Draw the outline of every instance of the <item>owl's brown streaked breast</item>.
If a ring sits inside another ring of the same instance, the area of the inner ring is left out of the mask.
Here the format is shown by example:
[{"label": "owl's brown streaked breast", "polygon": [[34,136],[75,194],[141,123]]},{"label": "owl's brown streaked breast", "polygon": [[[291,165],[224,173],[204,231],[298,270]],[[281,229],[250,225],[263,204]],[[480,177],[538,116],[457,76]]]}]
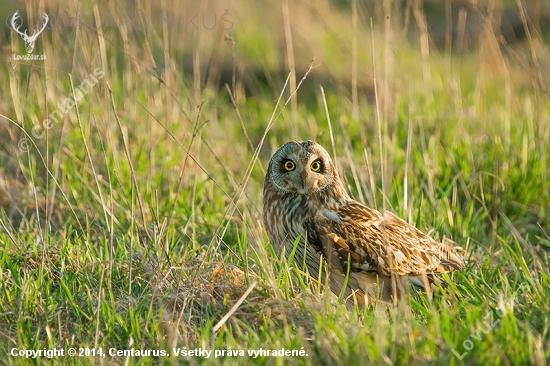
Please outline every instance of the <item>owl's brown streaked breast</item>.
[{"label": "owl's brown streaked breast", "polygon": [[306,219],[303,211],[304,205],[307,205],[306,199],[300,195],[291,195],[271,190],[264,193],[264,202],[263,217],[266,230],[272,244],[277,250],[286,242],[293,242],[299,236],[303,236],[305,233],[302,222]]}]

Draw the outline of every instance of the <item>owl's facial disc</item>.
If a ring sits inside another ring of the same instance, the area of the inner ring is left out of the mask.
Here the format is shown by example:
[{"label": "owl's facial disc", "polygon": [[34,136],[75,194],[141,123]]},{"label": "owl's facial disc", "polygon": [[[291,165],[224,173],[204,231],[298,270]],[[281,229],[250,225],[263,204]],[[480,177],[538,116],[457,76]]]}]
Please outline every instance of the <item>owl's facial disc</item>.
[{"label": "owl's facial disc", "polygon": [[317,192],[323,189],[333,182],[333,175],[328,154],[322,147],[314,142],[296,142],[292,141],[280,148],[280,153],[275,154],[278,158],[273,162],[272,171],[273,182],[280,190],[287,191],[293,191],[299,194],[309,194]]}]

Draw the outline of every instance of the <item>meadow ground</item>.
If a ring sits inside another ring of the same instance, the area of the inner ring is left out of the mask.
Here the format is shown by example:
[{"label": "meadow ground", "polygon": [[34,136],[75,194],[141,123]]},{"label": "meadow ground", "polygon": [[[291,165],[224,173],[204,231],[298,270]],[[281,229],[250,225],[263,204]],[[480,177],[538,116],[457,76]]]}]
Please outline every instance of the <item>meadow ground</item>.
[{"label": "meadow ground", "polygon": [[[364,3],[351,1],[193,2],[46,2],[13,2],[0,9],[2,21],[18,10],[26,26],[48,12],[51,24],[37,39],[34,54],[46,56],[46,60],[28,61],[13,58],[26,54],[22,37],[7,26],[0,34],[0,129],[0,364],[35,364],[38,360],[21,357],[23,350],[64,350],[64,355],[39,360],[59,364],[251,364],[544,365],[550,361],[550,56],[543,21],[549,12],[537,2],[493,1],[479,7],[457,0],[440,9],[430,1]],[[389,308],[375,304],[364,309],[352,306],[309,283],[270,247],[261,223],[263,176],[272,152],[290,139],[315,139],[329,150],[353,197],[374,208],[390,210],[437,238],[447,237],[459,243],[468,268],[447,277],[451,286],[432,301],[418,295]],[[116,351],[164,350],[164,357],[138,357]],[[499,21],[502,13],[520,29],[511,39]],[[295,354],[275,357],[258,351],[285,349]],[[75,347],[78,356],[67,355]]]}]

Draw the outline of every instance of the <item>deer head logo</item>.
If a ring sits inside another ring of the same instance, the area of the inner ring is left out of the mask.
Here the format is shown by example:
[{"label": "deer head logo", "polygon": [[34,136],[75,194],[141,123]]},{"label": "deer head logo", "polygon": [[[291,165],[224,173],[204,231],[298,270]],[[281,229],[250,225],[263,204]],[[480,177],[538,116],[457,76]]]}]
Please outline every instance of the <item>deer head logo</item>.
[{"label": "deer head logo", "polygon": [[19,16],[18,11],[12,16],[11,22],[11,26],[17,33],[21,35],[25,43],[27,53],[32,53],[35,45],[35,42],[37,38],[45,28],[48,22],[49,18],[47,14],[45,14],[43,24],[40,30],[38,24],[34,29],[35,31],[30,37],[27,33],[26,29],[23,33],[19,29],[22,24],[22,19],[20,15]]}]

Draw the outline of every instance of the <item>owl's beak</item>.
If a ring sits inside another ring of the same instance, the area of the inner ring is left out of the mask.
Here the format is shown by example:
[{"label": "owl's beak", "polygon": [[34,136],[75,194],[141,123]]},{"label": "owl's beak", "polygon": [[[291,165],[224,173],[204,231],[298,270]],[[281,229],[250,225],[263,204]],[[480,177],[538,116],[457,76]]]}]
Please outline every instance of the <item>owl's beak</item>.
[{"label": "owl's beak", "polygon": [[303,194],[307,193],[306,185],[307,179],[307,177],[305,173],[303,172],[298,175],[297,183],[296,181],[296,187],[298,191],[298,193]]},{"label": "owl's beak", "polygon": [[301,173],[298,180],[297,189],[300,194],[306,194],[315,190],[316,190],[318,185],[317,181],[310,176],[306,173]]}]

